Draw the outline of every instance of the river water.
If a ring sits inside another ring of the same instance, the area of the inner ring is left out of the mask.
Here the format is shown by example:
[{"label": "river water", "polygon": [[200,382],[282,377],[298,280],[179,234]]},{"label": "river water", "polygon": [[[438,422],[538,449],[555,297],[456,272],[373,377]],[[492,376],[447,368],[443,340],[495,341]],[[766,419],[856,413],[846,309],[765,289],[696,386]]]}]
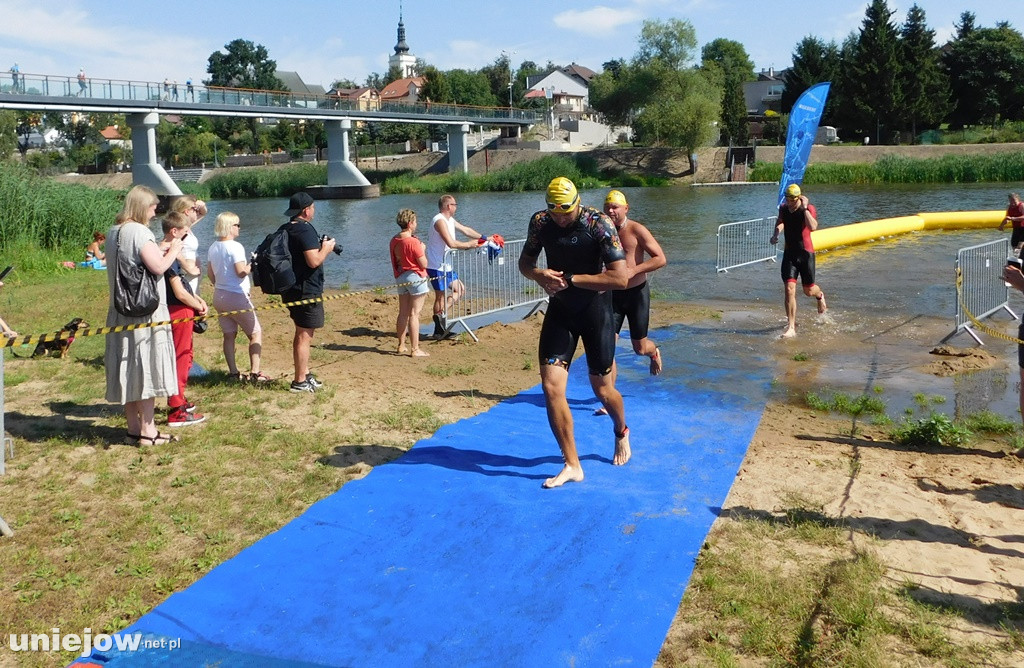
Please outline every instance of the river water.
[{"label": "river water", "polygon": [[[626,188],[631,217],[646,224],[662,245],[670,262],[651,279],[655,295],[662,299],[710,304],[724,313],[717,328],[694,329],[693,348],[684,354],[696,363],[741,364],[744,358],[765,363],[781,351],[817,353],[820,363],[779,370],[781,381],[794,391],[825,385],[859,393],[876,383],[906,396],[890,399],[890,412],[907,406],[918,387],[955,402],[958,413],[989,408],[1016,420],[1016,364],[953,381],[917,374],[920,354],[955,329],[954,260],[958,249],[1002,237],[995,229],[915,233],[818,255],[817,277],[829,300],[829,318],[815,319],[813,300],[799,296],[798,319],[801,329],[796,342],[778,342],[775,337],[784,324],[778,264],[769,263],[716,273],[717,227],[723,223],[774,215],[777,185]],[[333,236],[345,247],[341,257],[328,257],[325,267],[328,288],[356,290],[393,283],[387,256],[388,241],[398,229],[393,219],[400,208],[413,208],[420,218],[419,238],[426,240],[426,227],[437,210],[437,194],[409,194],[366,200],[318,201],[314,225],[321,233]],[[1005,209],[1008,191],[1020,189],[1020,184],[945,184],[884,186],[813,186],[805,189],[824,227],[920,212]],[[485,234],[498,233],[508,240],[524,238],[529,216],[544,205],[542,192],[458,194],[457,219]],[[213,241],[213,218],[228,209],[242,217],[240,241],[249,251],[285,220],[286,198],[209,202],[210,214],[195,230],[203,250]],[[987,338],[986,350],[1009,359],[1014,353],[1009,343]],[[602,205],[604,190],[581,192],[583,204]],[[995,315],[992,324],[1009,333],[1016,332],[1009,316]],[[1009,304],[1019,314],[1024,298],[1014,293]],[[963,333],[951,341],[958,346],[974,345]]]}]

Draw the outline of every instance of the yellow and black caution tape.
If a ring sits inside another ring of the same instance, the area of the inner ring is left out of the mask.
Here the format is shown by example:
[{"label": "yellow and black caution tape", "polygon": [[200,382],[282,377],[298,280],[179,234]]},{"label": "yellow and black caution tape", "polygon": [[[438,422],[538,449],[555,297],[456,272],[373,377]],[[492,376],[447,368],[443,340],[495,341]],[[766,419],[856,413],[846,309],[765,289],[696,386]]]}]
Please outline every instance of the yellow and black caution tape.
[{"label": "yellow and black caution tape", "polygon": [[963,277],[962,270],[958,267],[956,270],[956,287],[958,303],[963,311],[974,326],[979,330],[994,337],[1002,339],[1020,345],[1024,345],[1024,341],[1018,338],[1004,333],[984,324],[974,316],[963,301],[962,290]]},{"label": "yellow and black caution tape", "polygon": [[296,301],[224,312],[212,312],[204,316],[195,316],[168,320],[137,323],[107,327],[83,328],[76,331],[63,330],[59,332],[9,338],[2,347],[26,346],[65,339],[72,335],[76,338],[111,334],[161,326],[185,323],[217,317],[277,309],[329,301],[395,288],[422,284],[430,279],[422,279],[405,283],[374,287],[363,290]]}]

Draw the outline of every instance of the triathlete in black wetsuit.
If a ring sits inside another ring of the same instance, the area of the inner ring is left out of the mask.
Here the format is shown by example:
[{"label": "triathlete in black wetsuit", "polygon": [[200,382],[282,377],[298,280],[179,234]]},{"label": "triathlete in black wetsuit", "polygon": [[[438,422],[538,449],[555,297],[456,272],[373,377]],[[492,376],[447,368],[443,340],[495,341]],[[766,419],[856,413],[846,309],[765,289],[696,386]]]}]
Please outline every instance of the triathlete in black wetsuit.
[{"label": "triathlete in black wetsuit", "polygon": [[546,254],[548,267],[569,276],[567,288],[552,295],[541,333],[539,349],[541,364],[558,364],[568,369],[580,338],[583,340],[590,375],[605,375],[611,372],[614,359],[615,331],[612,324],[611,291],[598,292],[572,285],[572,277],[577,274],[601,274],[603,266],[625,258],[614,227],[606,217],[594,208],[579,206],[576,220],[564,228],[555,223],[548,211],[539,211],[531,219],[523,254],[536,258],[543,248]]},{"label": "triathlete in black wetsuit", "polygon": [[[583,475],[574,440],[572,417],[565,394],[568,380],[568,369],[579,341],[583,339],[592,388],[612,418],[616,438],[613,464],[624,465],[631,455],[621,394],[615,388],[614,358],[615,342],[611,306],[611,290],[625,288],[628,278],[625,256],[613,225],[607,216],[593,208],[581,206],[576,188],[567,178],[559,177],[552,181],[547,190],[548,208],[535,214],[530,220],[527,239],[519,260],[519,269],[527,277],[541,285],[550,297],[539,341],[540,371],[550,425],[565,459],[565,465],[560,473],[544,483],[544,487],[556,487],[571,481],[582,481]],[[537,268],[537,261],[542,250],[546,253],[547,269]]]}]

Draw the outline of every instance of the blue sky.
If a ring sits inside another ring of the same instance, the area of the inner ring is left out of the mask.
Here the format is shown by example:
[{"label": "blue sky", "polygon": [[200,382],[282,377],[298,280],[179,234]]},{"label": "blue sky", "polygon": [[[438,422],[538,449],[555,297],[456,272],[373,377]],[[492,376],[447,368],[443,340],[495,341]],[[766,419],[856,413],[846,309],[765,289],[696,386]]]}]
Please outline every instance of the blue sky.
[{"label": "blue sky", "polygon": [[[396,42],[399,0],[294,0],[287,2],[260,0],[57,0],[0,0],[0,73],[16,62],[24,73],[74,75],[81,66],[92,77],[156,81],[206,78],[207,57],[238,37],[264,45],[281,70],[297,70],[307,82],[328,86],[338,77],[362,83],[370,72],[384,73]],[[642,22],[646,19],[686,18],[696,28],[698,48],[719,36],[743,43],[757,69],[787,67],[796,44],[807,34],[838,42],[861,25],[867,1],[839,0],[757,2],[746,0],[440,0],[403,0],[403,14],[411,53],[442,69],[476,69],[496,60],[504,50],[511,53],[514,66],[529,59],[543,66],[548,60],[560,64],[575,62],[599,72],[603,61],[633,56]],[[991,27],[1003,19],[1022,30],[1021,20],[1014,21],[1015,4],[1004,0],[918,0],[940,43],[952,35],[954,23],[966,8],[975,13],[979,26]],[[900,23],[913,2],[889,0]]]}]

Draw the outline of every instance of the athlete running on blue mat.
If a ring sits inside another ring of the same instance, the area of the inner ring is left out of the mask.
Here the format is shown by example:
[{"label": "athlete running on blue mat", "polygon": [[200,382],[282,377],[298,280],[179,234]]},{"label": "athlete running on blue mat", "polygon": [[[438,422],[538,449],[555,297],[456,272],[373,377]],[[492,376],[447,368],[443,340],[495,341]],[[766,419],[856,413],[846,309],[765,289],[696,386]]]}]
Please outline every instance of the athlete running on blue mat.
[{"label": "athlete running on blue mat", "polygon": [[[539,339],[540,371],[549,423],[564,458],[564,467],[555,477],[547,479],[543,486],[549,488],[583,480],[584,475],[576,449],[572,417],[566,396],[569,367],[579,341],[583,340],[590,380],[594,392],[612,418],[615,437],[613,463],[618,466],[627,463],[631,455],[622,396],[615,387],[616,370],[614,357],[615,343],[611,304],[611,290],[624,289],[629,281],[626,259],[614,226],[607,216],[594,208],[581,206],[576,186],[565,177],[558,177],[549,184],[546,195],[547,208],[534,214],[530,220],[526,242],[519,260],[519,268],[523,275],[539,284],[551,296]],[[546,253],[547,269],[539,269],[536,263],[542,249]]]},{"label": "athlete running on blue mat", "polygon": [[656,239],[646,227],[628,217],[629,206],[624,194],[618,190],[611,190],[606,197],[603,210],[615,226],[626,256],[629,281],[626,290],[614,290],[613,295],[613,314],[616,333],[620,332],[624,320],[629,321],[631,343],[635,354],[650,357],[650,374],[658,375],[663,371],[660,350],[648,337],[650,306],[650,294],[647,274],[667,265],[665,255]]}]

